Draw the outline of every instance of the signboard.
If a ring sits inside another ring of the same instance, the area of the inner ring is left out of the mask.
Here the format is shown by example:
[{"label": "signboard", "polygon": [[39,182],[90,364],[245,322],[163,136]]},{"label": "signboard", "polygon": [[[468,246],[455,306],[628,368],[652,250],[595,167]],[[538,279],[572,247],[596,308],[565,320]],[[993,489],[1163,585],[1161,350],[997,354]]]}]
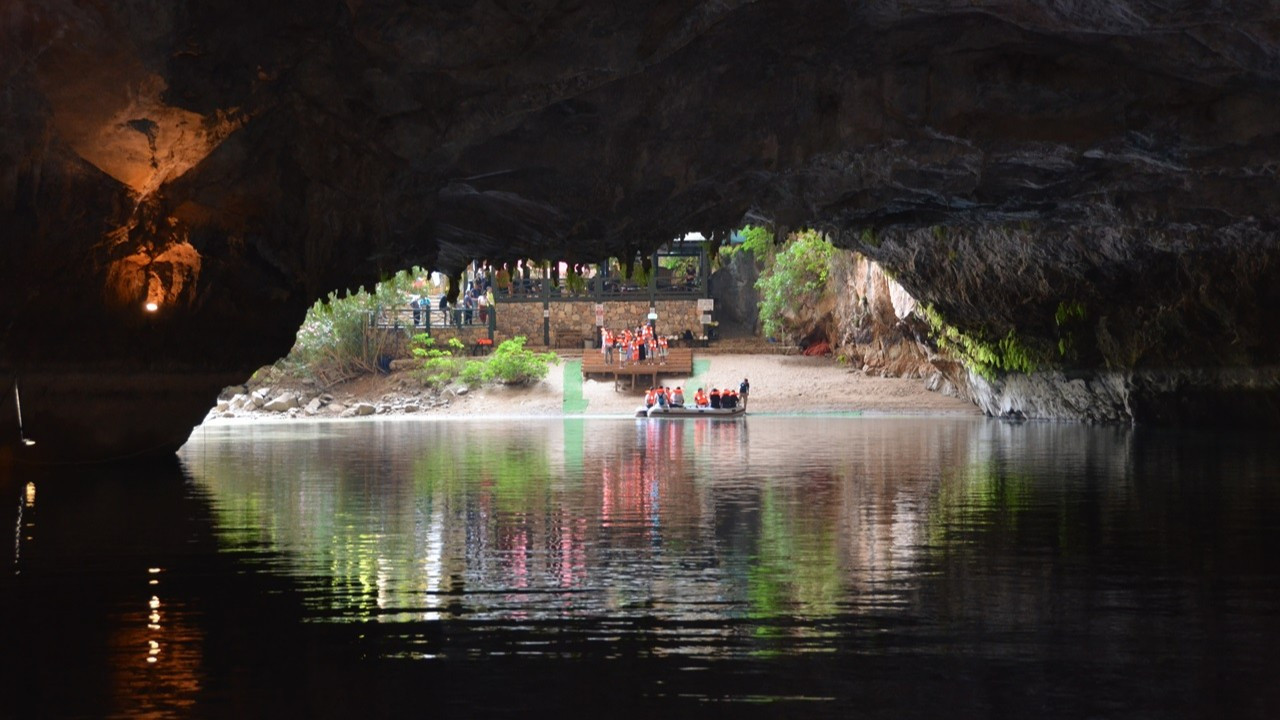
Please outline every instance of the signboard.
[{"label": "signboard", "polygon": [[548,309],[544,309],[543,312],[543,317],[545,318],[549,318],[550,316],[550,310]]},{"label": "signboard", "polygon": [[596,326],[600,327],[604,326],[604,303],[596,303],[594,311],[595,317],[595,322]]},{"label": "signboard", "polygon": [[707,313],[703,313],[701,317],[701,324],[710,324],[712,321],[711,314]]},{"label": "signboard", "polygon": [[714,298],[701,298],[697,300],[697,310],[702,313],[709,313],[714,311]]}]

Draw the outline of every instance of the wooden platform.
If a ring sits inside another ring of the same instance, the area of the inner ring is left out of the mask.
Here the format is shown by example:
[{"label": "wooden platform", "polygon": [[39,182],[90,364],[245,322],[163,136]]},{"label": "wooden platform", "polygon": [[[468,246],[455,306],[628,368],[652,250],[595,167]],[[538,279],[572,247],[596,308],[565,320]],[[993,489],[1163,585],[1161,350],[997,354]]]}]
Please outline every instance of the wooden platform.
[{"label": "wooden platform", "polygon": [[687,377],[692,375],[693,367],[693,350],[689,348],[670,348],[665,362],[647,360],[641,363],[631,362],[621,366],[616,352],[613,364],[606,364],[603,355],[598,349],[583,351],[582,374],[584,378],[611,378],[614,382],[616,391],[628,385],[631,390],[636,387],[638,377],[648,384],[641,387],[658,386],[659,377],[665,375],[670,376]]}]

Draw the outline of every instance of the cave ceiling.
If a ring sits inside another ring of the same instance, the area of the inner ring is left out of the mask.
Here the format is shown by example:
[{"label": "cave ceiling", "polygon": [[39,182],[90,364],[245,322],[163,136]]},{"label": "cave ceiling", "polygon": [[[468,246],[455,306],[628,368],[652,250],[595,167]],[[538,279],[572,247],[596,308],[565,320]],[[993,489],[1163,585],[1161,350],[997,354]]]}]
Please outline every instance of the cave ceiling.
[{"label": "cave ceiling", "polygon": [[[1053,305],[1065,298],[1108,309],[1133,291],[1132,313],[1099,319],[1087,364],[1155,362],[1276,363],[1280,350],[1261,319],[1280,304],[1271,276],[1277,261],[1274,215],[1280,142],[1280,6],[1272,2],[929,0],[648,2],[329,0],[14,0],[0,4],[0,222],[6,229],[0,256],[0,359],[6,367],[81,363],[84,342],[96,344],[99,364],[250,367],[287,351],[301,314],[317,298],[415,264],[454,273],[472,259],[589,261],[647,251],[689,230],[717,237],[749,220],[785,229],[812,226],[884,263],[913,293],[947,311],[958,325],[1052,335]],[[1234,350],[1183,357],[1180,342],[1195,336]],[[143,301],[158,301],[175,329],[136,317]],[[48,329],[68,324],[84,333],[72,340]]]}]

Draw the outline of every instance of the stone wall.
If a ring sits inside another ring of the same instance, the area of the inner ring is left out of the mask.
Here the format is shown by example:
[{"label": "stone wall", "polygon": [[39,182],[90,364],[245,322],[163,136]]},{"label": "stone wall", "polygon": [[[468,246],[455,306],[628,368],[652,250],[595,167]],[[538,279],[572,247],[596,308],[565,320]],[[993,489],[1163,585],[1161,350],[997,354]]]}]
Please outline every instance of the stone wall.
[{"label": "stone wall", "polygon": [[[595,301],[552,301],[549,307],[550,342],[552,346],[564,346],[570,333],[576,333],[585,339],[596,340]],[[499,341],[518,335],[525,335],[529,346],[544,344],[543,304],[539,302],[499,302],[497,309],[497,327],[494,338]],[[656,327],[660,334],[682,334],[685,328],[699,335],[702,327],[695,299],[659,300],[654,304],[658,317]],[[614,328],[633,327],[646,322],[650,306],[648,300],[605,300],[603,304],[605,325]]]}]

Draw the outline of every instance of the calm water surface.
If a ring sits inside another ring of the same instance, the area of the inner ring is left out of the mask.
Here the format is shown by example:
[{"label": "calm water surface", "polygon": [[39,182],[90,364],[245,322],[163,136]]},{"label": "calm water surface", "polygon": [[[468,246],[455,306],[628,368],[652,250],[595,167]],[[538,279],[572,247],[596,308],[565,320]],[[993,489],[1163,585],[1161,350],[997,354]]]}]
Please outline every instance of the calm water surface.
[{"label": "calm water surface", "polygon": [[979,419],[760,416],[737,422],[585,419],[224,424],[200,429],[172,464],[126,469],[59,467],[20,469],[0,482],[13,539],[0,585],[1,716],[229,717],[496,716],[550,711],[645,717],[1278,717],[1280,704],[1280,454],[1270,435],[1006,423]]}]

